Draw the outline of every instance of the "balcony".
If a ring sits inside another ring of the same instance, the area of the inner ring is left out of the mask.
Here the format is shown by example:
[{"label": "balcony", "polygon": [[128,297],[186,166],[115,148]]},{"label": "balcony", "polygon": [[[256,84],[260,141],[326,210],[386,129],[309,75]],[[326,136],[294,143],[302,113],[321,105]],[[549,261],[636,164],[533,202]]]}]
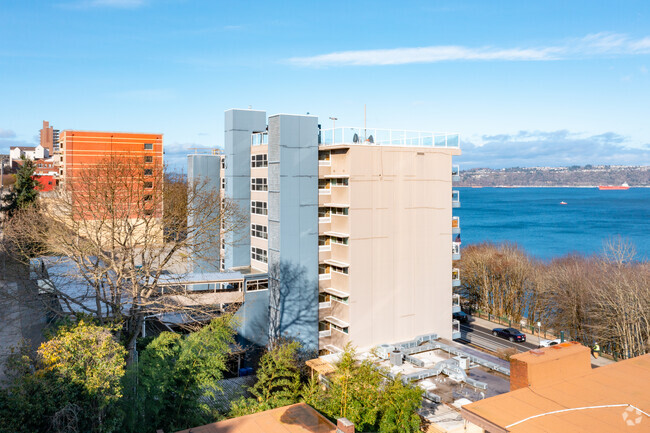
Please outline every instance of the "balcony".
[{"label": "balcony", "polygon": [[331,336],[331,329],[329,330],[319,331],[319,339],[322,338],[326,338]]},{"label": "balcony", "polygon": [[460,251],[460,242],[452,242],[452,260],[460,260],[461,256]]},{"label": "balcony", "polygon": [[456,313],[461,311],[460,302],[460,295],[456,294],[452,295],[452,313]]},{"label": "balcony", "polygon": [[460,234],[461,229],[460,231],[459,217],[455,216],[456,217],[452,217],[452,234]]},{"label": "balcony", "polygon": [[459,208],[460,206],[460,202],[459,191],[457,190],[452,190],[452,208]]},{"label": "balcony", "polygon": [[459,166],[457,165],[453,165],[452,168],[452,181],[460,181],[459,168]]},{"label": "balcony", "polygon": [[339,144],[346,144],[351,145],[356,144],[390,146],[410,146],[444,148],[459,148],[459,135],[455,133],[440,133],[421,131],[398,130],[388,129],[370,129],[358,127],[340,127],[333,129],[323,129],[320,131],[319,144],[320,146]]},{"label": "balcony", "polygon": [[251,136],[251,146],[269,145],[268,144],[268,132],[260,132],[258,133],[252,133]]},{"label": "balcony", "polygon": [[319,281],[328,280],[332,279],[331,278],[331,273],[322,273],[324,274],[319,274]]},{"label": "balcony", "polygon": [[452,271],[452,287],[459,287],[460,285],[460,272],[458,268],[453,268]]},{"label": "balcony", "polygon": [[453,320],[452,323],[452,339],[457,339],[461,338],[460,322],[457,320]]},{"label": "balcony", "polygon": [[319,302],[319,310],[324,309],[331,308],[331,301],[326,301],[328,302]]}]

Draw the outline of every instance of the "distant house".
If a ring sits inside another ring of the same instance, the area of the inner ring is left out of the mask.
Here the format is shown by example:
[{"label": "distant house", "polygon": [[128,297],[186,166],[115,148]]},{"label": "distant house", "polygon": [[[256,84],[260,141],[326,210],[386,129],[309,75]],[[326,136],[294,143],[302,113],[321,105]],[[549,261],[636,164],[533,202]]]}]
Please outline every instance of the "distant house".
[{"label": "distant house", "polygon": [[24,158],[26,159],[33,160],[44,159],[49,158],[50,154],[48,149],[39,144],[39,145],[34,147],[26,146],[15,146],[10,148],[10,162],[12,166],[17,162]]}]

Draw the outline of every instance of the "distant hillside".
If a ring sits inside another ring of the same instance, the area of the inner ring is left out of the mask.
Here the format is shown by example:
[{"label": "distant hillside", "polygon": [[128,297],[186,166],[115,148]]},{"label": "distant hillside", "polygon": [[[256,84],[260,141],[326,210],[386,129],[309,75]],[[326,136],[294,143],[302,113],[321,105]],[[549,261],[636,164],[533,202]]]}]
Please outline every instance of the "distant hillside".
[{"label": "distant hillside", "polygon": [[626,182],[632,187],[650,187],[650,166],[595,166],[587,165],[583,167],[578,166],[564,167],[543,167],[495,169],[479,168],[460,171],[460,182],[456,183],[457,186],[536,186],[540,187],[563,186],[582,186],[619,185]]}]

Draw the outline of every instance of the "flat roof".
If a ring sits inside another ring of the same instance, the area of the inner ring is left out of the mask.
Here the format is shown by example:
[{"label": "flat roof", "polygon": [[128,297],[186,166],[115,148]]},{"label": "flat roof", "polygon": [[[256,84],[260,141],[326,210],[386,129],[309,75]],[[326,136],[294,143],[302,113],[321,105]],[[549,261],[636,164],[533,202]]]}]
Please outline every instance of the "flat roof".
[{"label": "flat roof", "polygon": [[257,433],[261,432],[268,433],[336,433],[336,426],[312,407],[304,403],[299,403],[258,413],[247,415],[181,431],[176,433]]},{"label": "flat roof", "polygon": [[595,433],[630,432],[634,426],[642,426],[638,431],[647,431],[650,426],[650,379],[650,354],[645,355],[593,369],[581,375],[569,377],[561,381],[523,388],[464,406],[461,410],[464,417],[469,421],[493,432],[534,433],[550,432]]}]

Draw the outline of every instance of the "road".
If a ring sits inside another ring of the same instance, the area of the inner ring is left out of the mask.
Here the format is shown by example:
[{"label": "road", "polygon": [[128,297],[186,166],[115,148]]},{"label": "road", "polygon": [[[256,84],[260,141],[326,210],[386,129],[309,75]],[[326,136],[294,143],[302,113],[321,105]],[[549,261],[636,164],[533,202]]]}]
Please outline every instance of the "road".
[{"label": "road", "polygon": [[537,348],[537,345],[529,342],[519,343],[511,342],[502,338],[493,336],[490,329],[480,326],[475,323],[470,323],[468,324],[461,324],[461,337],[458,341],[462,343],[465,342],[465,343],[469,342],[481,347],[491,350],[496,351],[500,349],[514,348],[520,352],[522,352]]}]

